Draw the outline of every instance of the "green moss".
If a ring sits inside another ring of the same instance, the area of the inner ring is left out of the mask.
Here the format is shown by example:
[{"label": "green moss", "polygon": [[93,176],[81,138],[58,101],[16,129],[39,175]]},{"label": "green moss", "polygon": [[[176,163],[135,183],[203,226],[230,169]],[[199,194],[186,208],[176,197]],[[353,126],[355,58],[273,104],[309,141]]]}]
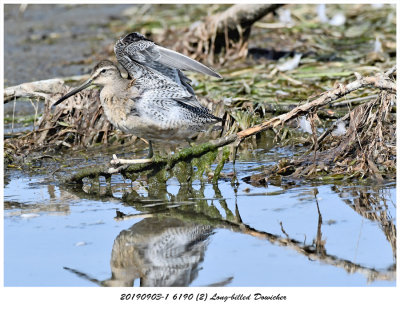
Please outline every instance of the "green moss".
[{"label": "green moss", "polygon": [[213,181],[215,184],[218,180],[221,172],[226,162],[228,161],[230,153],[230,149],[229,146],[225,146],[222,151],[222,155],[221,159],[218,164],[214,171]]}]

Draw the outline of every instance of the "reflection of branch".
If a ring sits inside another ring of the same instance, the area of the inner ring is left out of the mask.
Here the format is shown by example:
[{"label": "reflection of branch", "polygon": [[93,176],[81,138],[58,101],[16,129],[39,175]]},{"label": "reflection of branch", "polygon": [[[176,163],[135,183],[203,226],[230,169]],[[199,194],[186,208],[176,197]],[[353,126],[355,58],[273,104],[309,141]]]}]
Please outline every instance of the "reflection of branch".
[{"label": "reflection of branch", "polygon": [[102,282],[94,278],[93,278],[86,274],[80,271],[67,267],[63,267],[64,269],[69,271],[75,274],[79,277],[87,280],[99,286],[103,285],[102,284]]},{"label": "reflection of branch", "polygon": [[315,241],[316,251],[319,254],[325,256],[326,254],[325,243],[322,239],[322,230],[321,230],[323,219],[322,221],[322,216],[320,211],[317,197],[318,191],[317,189],[314,189],[314,195],[316,203],[318,214],[318,221],[317,236]]},{"label": "reflection of branch", "polygon": [[[168,209],[168,203],[191,203],[187,201],[189,196],[194,196],[201,199],[204,198],[204,192],[200,190],[199,194],[195,194],[189,189],[191,185],[190,181],[182,180],[179,198],[169,199],[165,196],[166,190],[165,186],[151,193],[149,188],[149,195],[154,203],[154,198],[158,199],[162,202],[155,212],[153,207],[151,212],[131,215],[126,215],[122,214],[115,219],[118,220],[125,220],[142,217],[165,216],[180,218],[186,221],[192,221],[199,224],[208,225],[218,228],[224,228],[232,231],[246,234],[266,240],[274,244],[288,247],[309,258],[327,264],[345,269],[349,273],[359,272],[365,275],[369,281],[378,280],[394,280],[395,276],[395,269],[389,268],[383,271],[370,268],[327,254],[326,251],[321,229],[323,220],[319,208],[317,197],[318,191],[314,191],[314,195],[318,213],[318,224],[316,237],[312,244],[308,245],[293,238],[290,238],[289,234],[285,232],[282,225],[282,230],[285,235],[284,237],[266,232],[257,230],[243,223],[237,205],[235,208],[235,213],[230,212],[228,206],[223,201],[222,196],[217,183],[214,183],[213,188],[217,199],[222,199],[221,206],[226,212],[226,219],[222,218],[219,212],[215,212],[212,208],[216,208],[212,205],[207,205],[206,201],[199,207],[199,203],[195,208],[182,206],[177,208]],[[357,201],[353,202],[348,199],[343,200],[356,211],[370,220],[380,222],[387,238],[391,244],[394,251],[395,258],[396,229],[392,221],[389,217],[385,209],[380,208],[380,204],[382,197],[372,194],[357,191]],[[134,200],[126,197],[122,200],[132,205],[132,201],[142,204],[144,199]],[[340,194],[345,190],[341,190],[337,187],[333,187],[334,191]],[[145,208],[135,205],[136,209],[143,211],[150,210]],[[81,198],[85,195],[81,193]],[[91,199],[94,195],[89,195]],[[346,191],[351,190],[347,188]]]},{"label": "reflection of branch", "polygon": [[322,249],[323,253],[319,253],[318,243],[316,246],[312,245],[304,245],[300,242],[290,237],[284,237],[266,232],[257,230],[248,225],[220,218],[215,218],[203,213],[195,213],[191,211],[186,211],[176,208],[167,212],[167,214],[187,221],[196,222],[209,225],[215,228],[224,228],[232,231],[249,235],[262,239],[267,240],[272,243],[282,246],[288,247],[305,256],[312,260],[321,262],[326,264],[345,269],[349,273],[359,272],[366,276],[369,281],[380,280],[395,280],[396,274],[395,270],[389,269],[385,271],[380,271],[373,268],[365,267],[347,260],[341,259],[333,255],[329,255]]},{"label": "reflection of branch", "polygon": [[373,268],[365,267],[347,260],[337,258],[336,256],[327,254],[326,253],[322,254],[318,252],[318,248],[313,246],[303,245],[297,240],[289,238],[285,238],[265,232],[258,231],[246,225],[234,227],[233,231],[240,232],[247,234],[263,239],[265,239],[275,244],[276,243],[282,246],[288,247],[307,257],[312,260],[321,262],[326,264],[345,269],[349,273],[359,272],[366,276],[369,281],[380,280],[395,280],[397,271],[389,269],[385,271],[379,271]]},{"label": "reflection of branch", "polygon": [[[221,192],[217,184],[214,181],[213,185],[213,189],[215,193],[215,197],[219,199],[219,202],[221,206],[224,210],[225,211],[227,220],[234,220],[235,217],[229,208],[224,198],[223,197]],[[237,219],[237,216],[236,217]]]},{"label": "reflection of branch", "polygon": [[[394,259],[396,259],[396,227],[393,222],[388,213],[388,209],[385,198],[379,194],[381,192],[373,193],[366,189],[358,187],[356,188],[350,187],[339,188],[338,186],[334,186],[332,190],[340,195],[350,192],[353,198],[353,201],[348,198],[342,198],[343,201],[351,208],[364,218],[379,223],[381,229],[384,233],[392,248]],[[383,205],[380,205],[382,201]]]},{"label": "reflection of branch", "polygon": [[[239,208],[235,205],[235,213],[227,212],[225,220],[219,212],[215,212],[213,208],[206,203],[198,207],[191,206],[186,208],[184,204],[180,207],[168,209],[167,202],[155,211],[130,215],[126,215],[119,211],[115,220],[124,220],[135,219],[143,217],[173,217],[198,224],[210,226],[214,228],[223,228],[231,231],[245,234],[265,240],[277,245],[288,247],[309,258],[310,259],[319,261],[326,264],[345,269],[349,273],[359,272],[365,275],[369,281],[378,280],[395,280],[395,270],[389,269],[382,271],[360,265],[347,260],[341,259],[333,255],[327,254],[322,238],[321,225],[322,227],[322,217],[318,205],[318,201],[316,200],[318,215],[318,223],[317,236],[315,242],[311,245],[307,245],[291,237],[284,231],[285,237],[257,230],[243,223],[240,217]],[[218,189],[217,185],[213,186],[217,198],[222,197]],[[162,190],[154,197],[162,199],[164,190]],[[184,193],[180,201],[188,198]],[[93,195],[86,194],[87,197],[93,198]],[[316,199],[317,191],[313,193]],[[86,197],[81,192],[81,198]],[[227,205],[222,207],[226,210]],[[200,197],[204,197],[202,192]],[[395,231],[393,239],[395,240]],[[171,201],[175,203],[178,201]],[[376,216],[377,219],[381,217]]]}]

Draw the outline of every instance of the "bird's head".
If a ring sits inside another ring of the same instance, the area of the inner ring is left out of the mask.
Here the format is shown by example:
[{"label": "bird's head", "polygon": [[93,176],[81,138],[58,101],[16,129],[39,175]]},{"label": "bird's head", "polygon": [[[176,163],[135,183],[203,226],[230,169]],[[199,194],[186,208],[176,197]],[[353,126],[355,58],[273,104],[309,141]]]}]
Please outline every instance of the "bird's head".
[{"label": "bird's head", "polygon": [[104,85],[112,84],[117,79],[121,78],[121,74],[117,66],[112,62],[107,60],[104,60],[100,62],[95,66],[89,79],[90,83],[93,84],[100,86],[106,86]]},{"label": "bird's head", "polygon": [[108,60],[103,60],[97,64],[92,71],[90,78],[84,83],[80,86],[72,90],[57,101],[52,105],[54,106],[59,104],[68,98],[79,92],[84,89],[92,85],[97,85],[102,87],[114,83],[117,79],[121,78],[121,74],[117,66],[112,62]]}]

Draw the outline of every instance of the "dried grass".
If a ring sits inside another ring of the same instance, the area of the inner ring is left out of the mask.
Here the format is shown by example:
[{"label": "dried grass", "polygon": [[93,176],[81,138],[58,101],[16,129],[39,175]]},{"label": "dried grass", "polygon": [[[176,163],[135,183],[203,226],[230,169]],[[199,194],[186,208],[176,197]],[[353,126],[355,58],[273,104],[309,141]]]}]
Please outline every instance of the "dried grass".
[{"label": "dried grass", "polygon": [[[356,107],[347,114],[343,119],[350,119],[346,134],[338,137],[329,134],[322,140],[318,138],[314,129],[312,137],[314,143],[312,148],[305,154],[296,159],[288,160],[282,160],[275,166],[269,169],[264,173],[264,177],[255,177],[261,181],[265,181],[265,177],[288,176],[292,178],[306,178],[320,180],[333,180],[359,178],[371,178],[381,181],[394,178],[396,170],[396,123],[394,115],[390,113],[392,106],[396,99],[396,95],[381,90],[379,97]],[[309,116],[312,127],[315,127],[315,118]]]}]

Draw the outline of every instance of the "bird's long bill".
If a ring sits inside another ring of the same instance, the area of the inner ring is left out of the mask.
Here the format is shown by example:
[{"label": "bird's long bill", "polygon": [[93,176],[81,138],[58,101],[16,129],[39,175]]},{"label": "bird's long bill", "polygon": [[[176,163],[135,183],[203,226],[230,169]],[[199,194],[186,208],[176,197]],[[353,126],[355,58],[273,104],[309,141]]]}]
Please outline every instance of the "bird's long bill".
[{"label": "bird's long bill", "polygon": [[89,79],[83,84],[77,88],[74,89],[65,95],[53,104],[53,106],[55,106],[59,104],[63,101],[67,99],[75,94],[88,87],[92,84],[92,79]]}]

